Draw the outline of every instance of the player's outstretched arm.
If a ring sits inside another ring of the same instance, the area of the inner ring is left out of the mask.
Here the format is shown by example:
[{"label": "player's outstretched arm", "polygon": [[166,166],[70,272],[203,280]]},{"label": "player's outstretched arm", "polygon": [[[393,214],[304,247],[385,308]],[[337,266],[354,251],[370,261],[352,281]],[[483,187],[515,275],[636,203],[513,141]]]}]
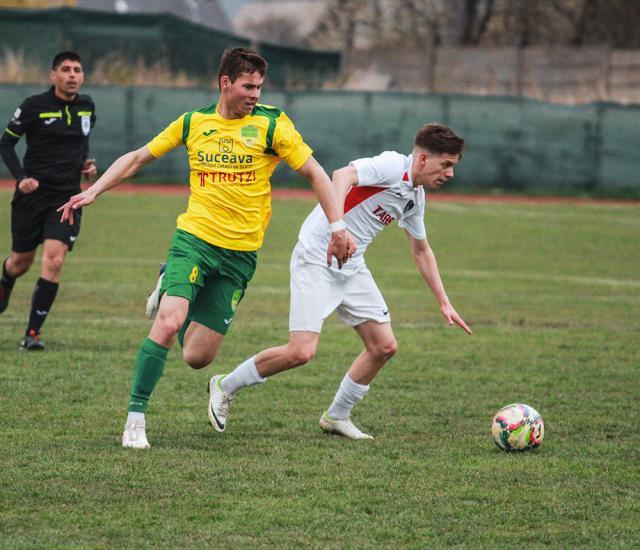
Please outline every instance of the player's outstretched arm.
[{"label": "player's outstretched arm", "polygon": [[420,273],[439,303],[440,309],[448,324],[451,325],[455,324],[459,326],[469,334],[474,334],[463,319],[452,306],[447,295],[441,278],[439,272],[435,255],[429,245],[427,239],[416,239],[407,232],[407,235],[410,241],[412,257]]},{"label": "player's outstretched arm", "polygon": [[332,231],[327,253],[327,265],[331,265],[333,255],[337,259],[339,269],[355,251],[356,247],[355,242],[344,226],[342,219],[342,208],[338,203],[332,183],[325,171],[312,156],[296,171],[309,181],[324,212],[330,224],[338,224]]},{"label": "player's outstretched arm", "polygon": [[146,146],[123,155],[116,160],[96,182],[96,183],[83,192],[71,197],[68,202],[56,210],[62,212],[60,222],[68,221],[73,226],[73,211],[93,203],[98,195],[118,185],[125,179],[134,175],[145,165],[155,160],[155,157],[151,154]]}]

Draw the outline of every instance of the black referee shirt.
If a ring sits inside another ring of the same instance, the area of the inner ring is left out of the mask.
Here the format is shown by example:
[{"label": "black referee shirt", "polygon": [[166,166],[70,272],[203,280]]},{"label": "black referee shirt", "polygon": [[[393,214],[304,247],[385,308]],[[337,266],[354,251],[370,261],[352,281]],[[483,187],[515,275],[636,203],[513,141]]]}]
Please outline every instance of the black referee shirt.
[{"label": "black referee shirt", "polygon": [[[55,95],[53,85],[47,92],[28,97],[15,112],[0,140],[0,152],[9,169],[18,181],[24,177],[31,177],[38,180],[42,189],[63,192],[79,190],[83,161],[89,156],[89,134],[96,121],[94,103],[89,95],[78,95],[71,101],[65,101]],[[21,167],[14,150],[15,146],[22,135],[26,135],[27,149]]]}]

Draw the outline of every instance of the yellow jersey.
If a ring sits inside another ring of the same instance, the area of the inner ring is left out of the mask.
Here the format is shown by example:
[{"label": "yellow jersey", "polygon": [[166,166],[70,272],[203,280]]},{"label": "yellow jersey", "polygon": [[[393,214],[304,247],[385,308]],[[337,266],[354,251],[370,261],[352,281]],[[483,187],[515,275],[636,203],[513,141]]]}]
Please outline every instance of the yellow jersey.
[{"label": "yellow jersey", "polygon": [[222,118],[215,103],[211,106],[183,114],[146,145],[150,152],[156,159],[181,144],[186,145],[190,167],[190,195],[187,211],[177,218],[177,227],[213,245],[236,251],[255,251],[260,248],[271,216],[270,177],[281,158],[293,169],[298,170],[313,153],[285,113],[274,107],[257,104],[251,113],[239,119]]}]

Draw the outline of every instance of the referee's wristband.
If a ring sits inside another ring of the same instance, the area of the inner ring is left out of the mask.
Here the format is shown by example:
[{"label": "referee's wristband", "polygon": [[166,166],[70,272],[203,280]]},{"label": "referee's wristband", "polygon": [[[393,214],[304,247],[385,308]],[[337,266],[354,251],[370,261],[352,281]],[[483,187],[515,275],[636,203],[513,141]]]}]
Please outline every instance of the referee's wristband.
[{"label": "referee's wristband", "polygon": [[345,220],[339,220],[337,221],[329,224],[329,230],[331,233],[345,229],[346,229],[346,225],[344,221]]}]

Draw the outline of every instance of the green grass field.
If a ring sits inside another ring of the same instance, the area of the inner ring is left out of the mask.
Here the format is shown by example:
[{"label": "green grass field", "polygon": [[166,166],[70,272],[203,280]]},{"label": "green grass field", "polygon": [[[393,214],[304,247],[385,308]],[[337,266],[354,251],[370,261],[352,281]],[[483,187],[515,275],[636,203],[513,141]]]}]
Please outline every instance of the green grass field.
[{"label": "green grass field", "polygon": [[[394,226],[381,234],[368,253],[368,262],[390,307],[400,350],[353,413],[356,423],[377,438],[359,443],[322,434],[316,423],[360,346],[354,332],[331,317],[312,363],[237,394],[226,433],[216,434],[206,421],[206,381],[215,373],[226,372],[261,348],[286,341],[288,318],[288,260],[300,224],[314,203],[304,200],[278,200],[256,275],[215,364],[195,372],[182,363],[176,346],[146,415],[151,451],[122,450],[120,444],[134,357],[150,326],[143,307],[186,197],[106,195],[86,211],[82,234],[64,269],[60,294],[42,334],[48,351],[33,355],[17,351],[37,270],[19,280],[9,309],[0,317],[0,459],[0,547],[320,547],[325,548],[532,545],[612,547],[640,545],[639,454],[640,210],[637,206],[432,203],[427,210],[427,227],[452,303],[476,331],[473,337],[445,324],[432,297],[413,266],[404,234]],[[547,431],[542,448],[534,453],[502,454],[490,440],[490,420],[499,407],[514,401],[529,403],[543,415]],[[1,191],[0,250],[9,251],[9,192]]]}]

